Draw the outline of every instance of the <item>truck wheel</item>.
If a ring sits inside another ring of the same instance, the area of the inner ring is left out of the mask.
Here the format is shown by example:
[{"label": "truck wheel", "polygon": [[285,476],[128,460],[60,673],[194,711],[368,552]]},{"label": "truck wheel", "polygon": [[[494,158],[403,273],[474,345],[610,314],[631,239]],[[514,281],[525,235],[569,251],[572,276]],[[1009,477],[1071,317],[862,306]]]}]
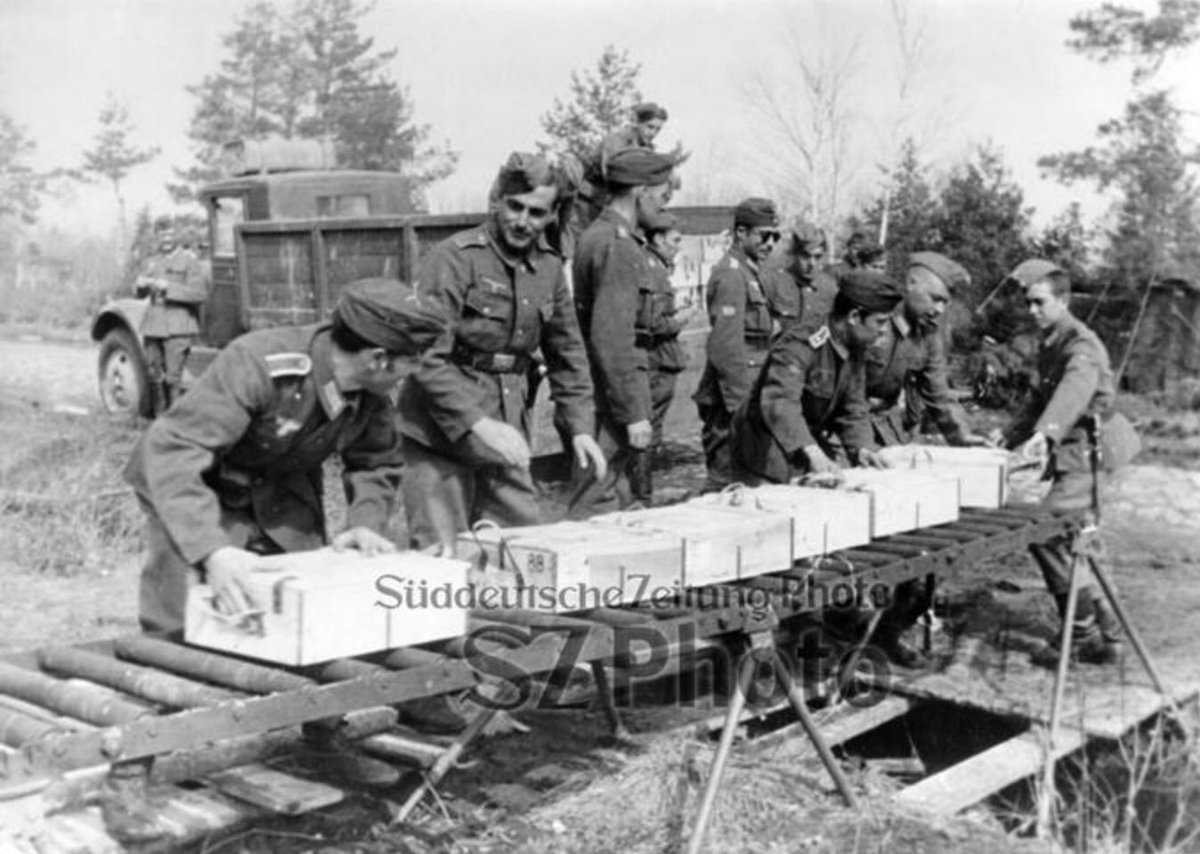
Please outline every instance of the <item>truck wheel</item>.
[{"label": "truck wheel", "polygon": [[105,411],[116,414],[127,413],[152,417],[152,402],[147,367],[135,340],[130,332],[125,329],[117,328],[107,333],[102,340],[98,363],[100,397]]}]

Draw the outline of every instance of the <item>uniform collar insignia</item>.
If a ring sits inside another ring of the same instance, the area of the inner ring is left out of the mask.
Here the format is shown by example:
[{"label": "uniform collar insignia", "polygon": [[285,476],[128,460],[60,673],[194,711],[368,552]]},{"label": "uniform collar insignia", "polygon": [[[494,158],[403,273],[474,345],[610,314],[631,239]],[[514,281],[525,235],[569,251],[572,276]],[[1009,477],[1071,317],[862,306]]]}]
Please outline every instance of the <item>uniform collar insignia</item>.
[{"label": "uniform collar insignia", "polygon": [[334,380],[330,378],[321,388],[321,397],[328,416],[331,420],[335,419],[347,405],[346,401]]}]

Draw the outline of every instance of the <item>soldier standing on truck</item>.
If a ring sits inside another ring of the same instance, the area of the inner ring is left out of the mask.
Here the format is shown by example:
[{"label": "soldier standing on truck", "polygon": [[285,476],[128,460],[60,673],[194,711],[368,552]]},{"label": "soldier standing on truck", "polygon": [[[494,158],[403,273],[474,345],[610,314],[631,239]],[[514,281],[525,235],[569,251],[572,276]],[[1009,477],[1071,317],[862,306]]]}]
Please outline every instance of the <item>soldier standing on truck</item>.
[{"label": "soldier standing on truck", "polygon": [[674,158],[643,148],[625,148],[612,155],[605,170],[592,182],[603,185],[609,200],[599,217],[581,236],[573,263],[575,303],[587,345],[596,397],[596,434],[609,463],[608,478],[593,477],[591,472],[575,472],[567,513],[575,518],[587,515],[595,503],[615,488],[622,507],[636,500],[647,504],[651,497],[649,446],[652,438],[652,410],[649,356],[653,341],[646,335],[639,336],[639,322],[645,323],[654,309],[654,285],[646,253],[642,225],[648,217],[657,215],[670,197]]},{"label": "soldier standing on truck", "polygon": [[747,397],[766,358],[773,330],[773,322],[760,274],[761,267],[780,238],[779,219],[774,202],[763,198],[747,198],[735,208],[733,242],[726,255],[714,266],[707,286],[706,299],[711,329],[706,345],[706,365],[694,397],[702,423],[702,438],[707,470],[704,492],[718,491],[734,481],[731,441],[731,418]]},{"label": "soldier standing on truck", "polygon": [[514,152],[501,167],[490,194],[490,214],[485,224],[460,232],[439,244],[424,263],[419,278],[419,292],[440,301],[453,324],[402,389],[399,405],[406,466],[402,487],[411,543],[422,549],[439,543],[451,550],[458,534],[483,518],[503,526],[530,525],[542,520],[530,471],[530,425],[532,410],[528,379],[535,352],[540,349],[556,410],[555,423],[579,465],[603,477],[608,466],[593,436],[593,393],[584,344],[560,258],[545,241],[543,231],[555,216],[560,176],[542,156]]},{"label": "soldier standing on truck", "polygon": [[160,235],[157,255],[149,259],[142,273],[136,279],[137,295],[150,297],[150,302],[140,329],[147,351],[149,376],[155,412],[163,411],[172,403],[180,384],[187,354],[200,331],[199,311],[208,296],[208,279],[199,260],[191,250],[179,244],[177,236],[174,231],[165,231]]}]

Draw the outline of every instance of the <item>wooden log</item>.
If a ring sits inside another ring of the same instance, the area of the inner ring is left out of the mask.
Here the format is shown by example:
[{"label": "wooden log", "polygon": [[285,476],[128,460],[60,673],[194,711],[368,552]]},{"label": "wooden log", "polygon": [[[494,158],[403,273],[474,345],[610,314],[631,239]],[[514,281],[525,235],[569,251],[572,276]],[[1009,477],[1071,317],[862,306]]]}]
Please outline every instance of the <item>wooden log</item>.
[{"label": "wooden log", "polygon": [[0,662],[0,691],[43,707],[92,723],[106,726],[130,722],[150,713],[146,708],[115,698],[106,698],[35,671]]},{"label": "wooden log", "polygon": [[0,743],[12,747],[18,748],[38,740],[47,735],[62,732],[63,728],[39,719],[3,708],[0,712]]},{"label": "wooden log", "polygon": [[130,636],[113,641],[118,657],[251,693],[264,694],[294,690],[315,684],[312,680],[281,670],[203,651],[160,639],[142,636]]},{"label": "wooden log", "polygon": [[74,718],[61,715],[37,705],[9,696],[0,696],[0,709],[19,713],[37,719],[61,729],[72,731],[92,730],[94,726]]},{"label": "wooden log", "polygon": [[237,698],[243,695],[201,684],[93,652],[69,647],[49,647],[38,651],[38,663],[46,670],[86,679],[171,708],[191,708],[214,704]]},{"label": "wooden log", "polygon": [[389,652],[384,659],[384,665],[391,669],[404,669],[428,666],[434,666],[442,664],[446,661],[446,655],[418,647],[402,647]]}]

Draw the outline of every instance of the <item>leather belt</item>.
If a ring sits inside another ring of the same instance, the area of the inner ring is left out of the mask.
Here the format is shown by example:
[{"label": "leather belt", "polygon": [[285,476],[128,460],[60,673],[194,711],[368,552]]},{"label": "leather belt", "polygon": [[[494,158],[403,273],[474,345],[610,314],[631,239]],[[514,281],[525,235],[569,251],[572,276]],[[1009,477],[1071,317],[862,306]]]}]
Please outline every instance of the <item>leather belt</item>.
[{"label": "leather belt", "polygon": [[502,352],[488,352],[475,350],[457,345],[452,352],[451,357],[455,363],[488,373],[501,374],[523,374],[528,372],[533,362],[532,358],[527,354]]}]

